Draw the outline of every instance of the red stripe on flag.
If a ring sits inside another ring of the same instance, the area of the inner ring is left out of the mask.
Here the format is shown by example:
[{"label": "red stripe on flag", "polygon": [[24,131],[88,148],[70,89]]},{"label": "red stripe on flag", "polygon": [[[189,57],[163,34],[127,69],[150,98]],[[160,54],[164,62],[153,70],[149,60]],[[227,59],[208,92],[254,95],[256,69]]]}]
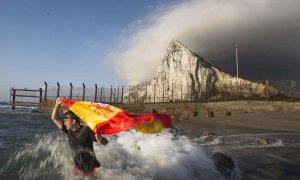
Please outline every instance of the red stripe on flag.
[{"label": "red stripe on flag", "polygon": [[138,115],[135,115],[124,112],[119,112],[119,113],[108,121],[96,125],[93,130],[95,134],[115,134],[126,130],[139,124],[141,124],[152,121],[157,120],[161,121],[165,128],[170,128],[172,124],[171,117],[170,115],[166,114],[151,113]]},{"label": "red stripe on flag", "polygon": [[77,102],[77,100],[67,99],[69,98],[64,98],[62,101],[63,104],[69,108],[76,102]]}]

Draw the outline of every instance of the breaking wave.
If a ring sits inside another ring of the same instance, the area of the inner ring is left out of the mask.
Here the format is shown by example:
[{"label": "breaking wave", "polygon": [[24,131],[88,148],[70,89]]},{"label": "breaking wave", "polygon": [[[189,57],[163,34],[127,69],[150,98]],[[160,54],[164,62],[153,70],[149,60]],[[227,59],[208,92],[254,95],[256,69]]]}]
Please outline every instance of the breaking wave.
[{"label": "breaking wave", "polygon": [[[159,134],[145,135],[132,130],[113,136],[108,136],[109,144],[105,146],[98,143],[94,144],[95,153],[101,164],[101,168],[96,169],[96,178],[107,179],[193,179],[225,179],[215,168],[214,164],[209,155],[198,145],[192,142],[185,136],[176,136],[166,131]],[[18,151],[0,170],[0,174],[5,173],[8,178],[16,175],[12,175],[16,173],[19,179],[80,179],[84,178],[74,174],[72,169],[73,164],[69,146],[66,137],[60,133],[50,133],[35,137],[33,143],[27,144],[23,149]]]}]

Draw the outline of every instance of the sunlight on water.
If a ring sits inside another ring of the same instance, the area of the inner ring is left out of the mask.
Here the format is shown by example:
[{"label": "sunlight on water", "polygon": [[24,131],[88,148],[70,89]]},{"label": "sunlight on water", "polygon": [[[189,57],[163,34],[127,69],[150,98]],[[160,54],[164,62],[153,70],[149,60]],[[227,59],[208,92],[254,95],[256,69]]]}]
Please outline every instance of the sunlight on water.
[{"label": "sunlight on water", "polygon": [[[97,157],[101,164],[101,168],[97,168],[95,179],[188,179],[223,179],[215,169],[213,163],[205,152],[200,147],[193,143],[185,136],[175,136],[167,131],[159,134],[149,135],[138,133],[133,130],[121,133],[117,136],[108,136],[110,143],[106,146],[96,143],[94,148]],[[72,169],[73,165],[72,159],[66,136],[58,133],[51,133],[36,137],[32,144],[28,144],[21,150],[14,155],[0,171],[0,172],[17,172],[20,179],[80,179],[84,178],[74,174]]]}]

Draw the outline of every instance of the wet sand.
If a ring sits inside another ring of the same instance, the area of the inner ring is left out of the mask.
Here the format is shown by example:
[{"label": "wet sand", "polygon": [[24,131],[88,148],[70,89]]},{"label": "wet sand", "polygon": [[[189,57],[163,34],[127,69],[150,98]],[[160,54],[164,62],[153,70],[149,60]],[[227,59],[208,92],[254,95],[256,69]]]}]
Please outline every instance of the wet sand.
[{"label": "wet sand", "polygon": [[205,117],[197,117],[190,119],[184,119],[174,123],[177,128],[182,130],[187,129],[191,131],[192,136],[200,134],[207,131],[217,133],[221,135],[225,135],[245,133],[272,133],[270,132],[278,133],[282,132],[283,133],[300,133],[300,111],[298,112],[259,112],[243,114],[234,114],[229,116],[225,116],[220,114],[216,114],[216,116],[207,118]]},{"label": "wet sand", "polygon": [[[203,136],[204,132],[214,133],[218,137],[220,137],[220,143],[209,145],[200,143],[201,147],[205,149],[210,155],[216,152],[220,152],[232,158],[237,165],[241,173],[241,179],[298,179],[300,176],[300,112],[255,112],[257,113],[238,114],[234,114],[230,116],[225,116],[220,114],[210,118],[200,117],[196,117],[192,119],[185,119],[178,122],[174,123],[175,127],[179,130],[180,134],[186,135],[193,139]],[[268,137],[276,140],[282,144],[277,145],[261,145],[256,143],[255,138]]]}]

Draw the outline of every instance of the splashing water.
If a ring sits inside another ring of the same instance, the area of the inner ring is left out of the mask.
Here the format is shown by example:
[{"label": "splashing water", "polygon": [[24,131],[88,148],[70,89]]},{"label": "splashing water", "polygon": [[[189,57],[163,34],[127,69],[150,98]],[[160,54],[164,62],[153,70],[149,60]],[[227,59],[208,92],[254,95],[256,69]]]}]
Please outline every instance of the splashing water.
[{"label": "splashing water", "polygon": [[[187,137],[183,136],[174,137],[173,134],[166,131],[159,134],[147,135],[132,130],[121,133],[117,136],[108,136],[109,144],[105,146],[98,143],[94,143],[94,149],[97,157],[101,164],[101,168],[96,169],[96,179],[188,179],[224,179],[216,170],[212,161],[206,153],[198,146],[190,141]],[[36,136],[34,142],[27,145],[6,163],[6,165],[0,169],[0,175],[4,172],[8,173],[18,173],[19,179],[81,179],[89,177],[76,176],[72,170],[73,164],[72,159],[66,136],[59,133],[51,133],[43,135]]]},{"label": "splashing water", "polygon": [[71,164],[70,148],[68,147],[68,143],[66,139],[60,135],[52,133],[52,134],[40,135],[35,137],[33,143],[24,145],[26,146],[23,149],[16,153],[15,153],[13,157],[9,159],[5,166],[0,169],[0,174],[4,173],[11,175],[17,174],[20,179],[45,179],[44,177],[51,179],[59,177],[62,173],[66,171],[66,165],[64,168],[63,164]]}]

